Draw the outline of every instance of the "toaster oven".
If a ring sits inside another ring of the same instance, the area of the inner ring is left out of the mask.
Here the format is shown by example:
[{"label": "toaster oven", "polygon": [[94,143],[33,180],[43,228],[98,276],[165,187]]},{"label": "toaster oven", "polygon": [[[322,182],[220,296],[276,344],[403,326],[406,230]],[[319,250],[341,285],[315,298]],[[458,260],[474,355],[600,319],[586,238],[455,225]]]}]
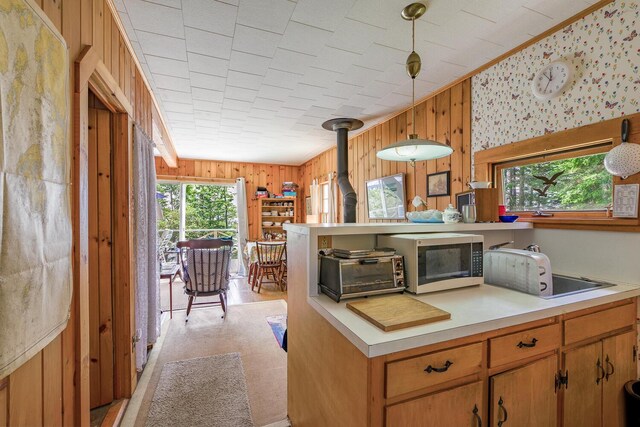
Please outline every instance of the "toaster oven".
[{"label": "toaster oven", "polygon": [[371,295],[401,292],[405,291],[404,270],[404,261],[402,256],[398,255],[373,257],[354,259],[346,259],[333,256],[321,256],[320,261],[319,288],[321,292],[338,302],[342,299]]}]

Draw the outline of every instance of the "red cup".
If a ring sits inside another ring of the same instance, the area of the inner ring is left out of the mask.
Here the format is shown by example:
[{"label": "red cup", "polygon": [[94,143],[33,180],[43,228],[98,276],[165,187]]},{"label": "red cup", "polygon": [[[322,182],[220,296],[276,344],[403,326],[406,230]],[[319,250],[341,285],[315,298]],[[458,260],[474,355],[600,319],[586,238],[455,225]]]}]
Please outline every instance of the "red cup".
[{"label": "red cup", "polygon": [[506,206],[504,205],[499,205],[499,216],[503,216],[506,215]]}]

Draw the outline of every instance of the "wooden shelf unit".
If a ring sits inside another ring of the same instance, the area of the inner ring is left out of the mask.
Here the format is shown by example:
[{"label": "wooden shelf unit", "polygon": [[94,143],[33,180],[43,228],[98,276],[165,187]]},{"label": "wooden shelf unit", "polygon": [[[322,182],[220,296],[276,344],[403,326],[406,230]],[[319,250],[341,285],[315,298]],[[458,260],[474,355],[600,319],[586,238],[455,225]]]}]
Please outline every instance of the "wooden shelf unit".
[{"label": "wooden shelf unit", "polygon": [[[287,220],[290,220],[292,224],[296,222],[297,206],[297,199],[294,197],[287,197],[283,198],[259,198],[260,213],[259,224],[259,235],[261,240],[267,240],[265,233],[270,233],[272,236],[270,240],[286,240],[286,233],[284,230],[282,225],[276,226],[277,225],[266,226],[263,224],[265,221],[282,223]],[[270,212],[274,210],[278,212],[278,216],[264,216],[263,212]],[[281,215],[282,212],[293,211],[288,215]]]}]

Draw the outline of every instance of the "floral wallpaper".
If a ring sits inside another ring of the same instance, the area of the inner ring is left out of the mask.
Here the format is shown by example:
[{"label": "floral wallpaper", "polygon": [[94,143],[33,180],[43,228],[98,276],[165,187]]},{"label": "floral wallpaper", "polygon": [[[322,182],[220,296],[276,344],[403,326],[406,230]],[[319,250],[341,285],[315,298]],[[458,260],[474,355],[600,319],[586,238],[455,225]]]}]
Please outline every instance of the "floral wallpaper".
[{"label": "floral wallpaper", "polygon": [[[473,151],[481,150],[621,116],[640,112],[640,35],[639,2],[617,0],[473,77],[472,82],[472,137]],[[550,100],[539,100],[531,93],[531,82],[535,74],[548,63],[561,59],[567,61],[573,68],[573,81],[561,95]]]}]

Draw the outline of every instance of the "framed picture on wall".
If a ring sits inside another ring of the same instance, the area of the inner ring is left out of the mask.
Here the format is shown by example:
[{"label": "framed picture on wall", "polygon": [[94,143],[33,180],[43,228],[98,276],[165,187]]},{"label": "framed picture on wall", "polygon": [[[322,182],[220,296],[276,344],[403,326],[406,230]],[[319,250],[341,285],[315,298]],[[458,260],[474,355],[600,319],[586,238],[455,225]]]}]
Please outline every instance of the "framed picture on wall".
[{"label": "framed picture on wall", "polygon": [[311,196],[307,196],[306,198],[305,196],[305,209],[306,215],[312,215]]},{"label": "framed picture on wall", "polygon": [[450,171],[446,171],[427,175],[427,197],[447,196],[450,195]]}]

